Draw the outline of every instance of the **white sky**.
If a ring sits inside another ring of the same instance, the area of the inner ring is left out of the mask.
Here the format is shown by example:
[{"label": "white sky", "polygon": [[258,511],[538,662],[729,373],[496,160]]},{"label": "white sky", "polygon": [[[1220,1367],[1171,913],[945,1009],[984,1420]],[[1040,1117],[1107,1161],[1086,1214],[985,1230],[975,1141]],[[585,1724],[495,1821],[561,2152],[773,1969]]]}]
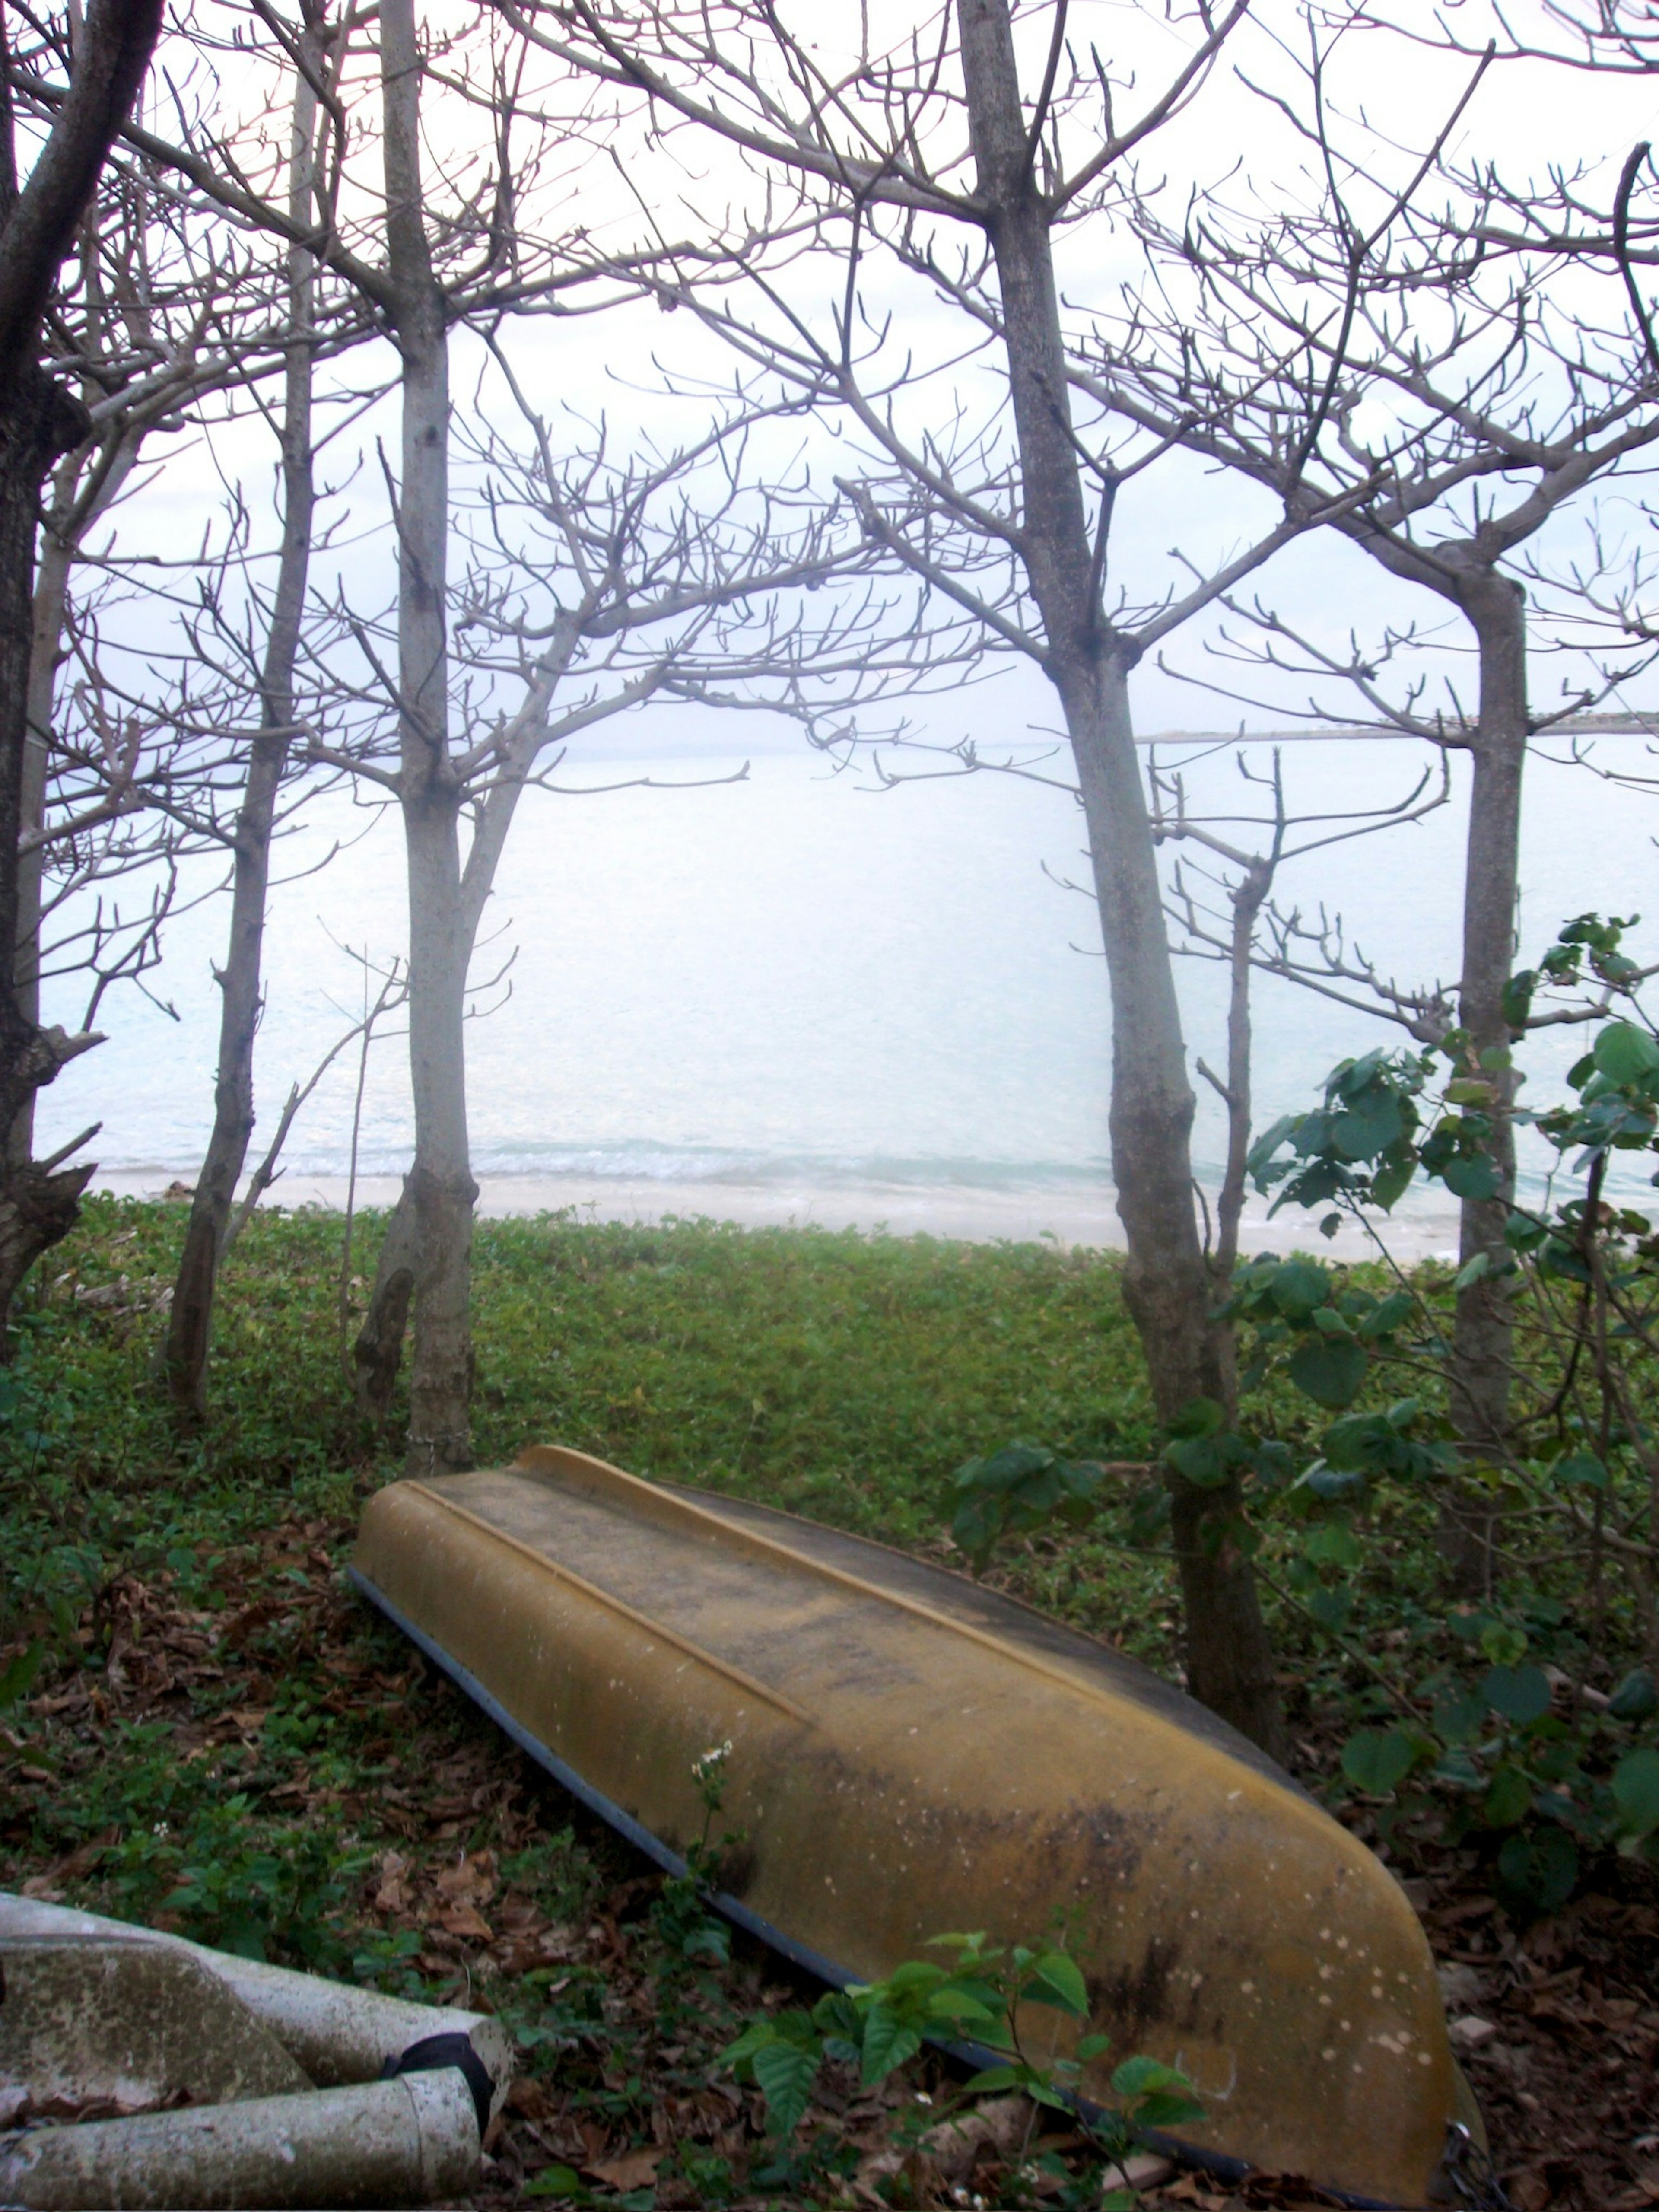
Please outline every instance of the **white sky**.
[{"label": "white sky", "polygon": [[[532,322],[506,334],[522,382],[556,428],[605,416],[625,444],[631,425],[666,439],[696,416],[689,402],[667,409],[657,395],[660,372],[723,379],[725,356],[688,317],[631,307],[592,318]],[[1631,143],[1659,131],[1659,79],[1607,79],[1537,64],[1508,64],[1491,70],[1453,142],[1460,161],[1498,162],[1512,178],[1585,161],[1600,164],[1601,202]],[[1306,152],[1239,80],[1291,82],[1293,74],[1272,32],[1295,21],[1290,9],[1268,7],[1183,119],[1148,152],[1146,166],[1178,203],[1190,185],[1218,183],[1242,164],[1263,204],[1299,197]],[[1131,483],[1120,501],[1114,537],[1114,571],[1144,580],[1147,597],[1180,574],[1171,548],[1203,565],[1222,557],[1267,520],[1267,504],[1249,488],[1177,455]],[[1259,580],[1263,596],[1297,623],[1329,639],[1376,639],[1388,624],[1425,620],[1443,633],[1437,667],[1469,695],[1474,671],[1442,605],[1398,583],[1332,533],[1292,546]],[[198,541],[222,507],[225,478],[240,477],[269,525],[274,458],[267,429],[247,422],[166,445],[167,462],[120,514],[118,541],[131,550],[177,552]],[[1335,105],[1403,149],[1419,146],[1461,90],[1468,64],[1374,33],[1352,41],[1339,58]],[[323,567],[362,607],[383,607],[392,591],[390,550],[376,440],[395,453],[395,416],[390,403],[353,423],[329,453],[324,473],[339,486],[340,555]],[[574,766],[602,781],[606,762],[797,751],[795,731],[752,716],[722,718],[665,702],[599,732]],[[1209,698],[1177,678],[1207,671],[1208,619],[1194,622],[1133,678],[1136,721],[1142,731],[1275,727],[1305,695],[1291,684],[1254,711]],[[1033,742],[1056,720],[1052,696],[1035,671],[1018,666],[992,681],[914,710],[922,732],[939,744],[970,737],[988,749]],[[672,141],[673,160],[628,142],[625,179],[678,228],[751,187],[731,154],[714,147],[693,156],[684,136]],[[1073,0],[1069,30],[1078,47],[1161,64],[1172,41],[1156,9],[1106,0]],[[957,320],[912,281],[878,271],[870,281],[871,306],[891,310],[899,342],[923,364],[960,344]],[[1133,266],[1122,236],[1102,226],[1073,234],[1066,245],[1067,296],[1085,309]],[[632,220],[618,166],[600,158],[580,179],[580,213],[602,228]],[[1370,848],[1369,907],[1385,914],[1395,875],[1401,902],[1413,899],[1413,843]],[[995,404],[995,384],[981,367],[916,391],[912,404],[939,421],[957,392],[970,410]],[[846,465],[846,451],[827,434],[792,427],[775,447],[780,465],[803,450],[820,477]],[[838,270],[790,271],[789,296],[815,317],[840,295]],[[1642,539],[1649,530],[1637,486],[1601,494],[1602,525]],[[1552,528],[1547,542],[1555,557],[1571,558],[1599,509],[1589,500]],[[459,404],[471,404],[479,353],[459,340],[453,386]],[[226,64],[226,97],[252,108],[252,64]],[[1571,666],[1539,658],[1534,701],[1547,703]],[[1471,42],[1484,33],[1485,12],[1472,0],[1451,18]],[[199,996],[203,951],[192,928],[189,990]],[[1039,49],[1046,39],[1047,9],[1032,10],[1027,35]],[[1339,859],[1328,879],[1339,896],[1353,864]],[[324,913],[331,896],[325,875],[306,903]],[[1517,22],[1542,27],[1545,10],[1534,4]],[[1431,20],[1417,0],[1399,0],[1414,20]],[[437,127],[463,134],[465,124],[446,116]],[[819,6],[811,20],[833,24],[836,14]],[[1307,785],[1329,789],[1324,768]],[[129,627],[133,645],[154,632]],[[1349,704],[1332,684],[1327,703]],[[1636,696],[1659,699],[1659,683]]]}]

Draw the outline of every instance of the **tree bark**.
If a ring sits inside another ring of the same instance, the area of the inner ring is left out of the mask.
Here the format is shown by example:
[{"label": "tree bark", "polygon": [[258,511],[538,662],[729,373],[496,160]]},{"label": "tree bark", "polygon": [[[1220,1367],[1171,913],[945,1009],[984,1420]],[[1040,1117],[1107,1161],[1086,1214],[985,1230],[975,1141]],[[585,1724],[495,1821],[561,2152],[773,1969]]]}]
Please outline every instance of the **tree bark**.
[{"label": "tree bark", "polygon": [[36,1257],[69,1232],[78,1216],[78,1197],[93,1171],[91,1164],[50,1174],[19,1150],[13,1134],[21,1125],[31,1131],[34,1094],[96,1038],[70,1037],[61,1028],[42,1029],[37,1018],[38,987],[17,990],[15,952],[25,911],[21,836],[27,821],[34,540],[41,491],[53,464],[81,441],[86,416],[70,397],[29,362],[14,369],[0,395],[0,942],[14,951],[0,994],[0,1124],[8,1131],[8,1153],[0,1184],[0,1359],[7,1356],[10,1299]]},{"label": "tree bark", "polygon": [[[1523,770],[1528,733],[1524,592],[1513,580],[1489,570],[1465,585],[1459,603],[1475,631],[1479,653],[1480,689],[1466,854],[1459,1018],[1476,1055],[1507,1054],[1515,1035],[1503,1006],[1504,989],[1513,970]],[[1494,1272],[1457,1293],[1449,1376],[1452,1419],[1461,1443],[1469,1458],[1490,1462],[1504,1449],[1512,1371],[1514,1314],[1510,1276]],[[1465,1267],[1484,1253],[1496,1264],[1510,1257],[1504,1231],[1514,1200],[1516,1163],[1513,1071],[1495,1065],[1483,1070],[1492,1090],[1492,1133],[1489,1146],[1501,1180],[1499,1192],[1491,1200],[1466,1199],[1461,1203],[1460,1264]],[[1444,1500],[1440,1539],[1454,1588],[1462,1595],[1479,1595],[1490,1583],[1498,1512],[1491,1504],[1460,1487]]]},{"label": "tree bark", "polygon": [[1232,915],[1229,962],[1228,1054],[1226,1083],[1223,1096],[1227,1111],[1227,1154],[1217,1206],[1217,1243],[1212,1272],[1221,1291],[1230,1288],[1237,1261],[1242,1217],[1246,1199],[1253,1109],[1252,957],[1259,915],[1271,888],[1278,853],[1270,860],[1250,862],[1231,893]]},{"label": "tree bark", "polygon": [[401,356],[402,428],[398,514],[399,796],[405,836],[410,914],[409,974],[410,1046],[416,1141],[408,1191],[416,1227],[409,1468],[418,1474],[471,1464],[470,1411],[473,1368],[470,1313],[471,1249],[476,1187],[470,1169],[463,1026],[471,938],[463,898],[459,843],[460,786],[449,753],[447,617],[448,368],[445,299],[434,272],[422,206],[420,126],[421,60],[412,0],[382,0],[380,21],[388,270],[396,300],[392,319]]},{"label": "tree bark", "polygon": [[[1195,1217],[1189,1144],[1194,1108],[1147,804],[1136,753],[1127,689],[1134,649],[1113,635],[1103,615],[1073,430],[1050,237],[1052,215],[1035,184],[1006,0],[957,0],[962,55],[979,199],[995,257],[1023,495],[1021,550],[1047,641],[1047,672],[1060,698],[1079,777],[1112,997],[1113,1064],[1110,1133],[1114,1176],[1127,1248],[1125,1293],[1143,1346],[1159,1418],[1168,1420],[1200,1395],[1231,1407],[1231,1372]],[[1170,1472],[1172,1528],[1184,1603],[1188,1684],[1194,1694],[1267,1750],[1281,1753],[1285,1740],[1271,1650],[1249,1561],[1229,1533],[1242,1505],[1237,1486],[1200,1490]]]},{"label": "tree bark", "polygon": [[92,0],[76,41],[69,91],[26,182],[20,189],[5,53],[0,53],[0,945],[7,949],[0,985],[0,1127],[6,1133],[4,1168],[0,1173],[0,1349],[11,1297],[33,1260],[71,1228],[91,1165],[61,1171],[15,1157],[10,1136],[37,1091],[95,1039],[43,1029],[16,988],[15,954],[23,902],[20,842],[24,823],[29,744],[36,532],[43,488],[54,463],[80,443],[89,428],[84,408],[38,366],[40,323],[115,136],[131,110],[160,31],[162,0]]},{"label": "tree bark", "polygon": [[404,1337],[414,1285],[417,1249],[414,1204],[407,1178],[388,1222],[377,1259],[376,1272],[364,1318],[352,1348],[354,1395],[361,1413],[378,1425],[386,1420],[402,1355]]},{"label": "tree bark", "polygon": [[[293,247],[289,255],[289,331],[281,444],[283,529],[260,684],[260,726],[251,741],[247,775],[234,836],[232,911],[224,968],[219,973],[222,1013],[213,1129],[198,1182],[174,1287],[163,1364],[173,1408],[188,1420],[205,1417],[207,1364],[216,1280],[238,1185],[256,1121],[252,1057],[263,1000],[262,960],[272,841],[278,795],[288,762],[295,713],[295,675],[308,576],[315,501],[312,441],[313,259],[303,248]],[[313,66],[296,70],[290,163],[289,213],[297,223],[311,221],[317,100],[311,79],[321,72],[323,36],[314,24],[302,33],[301,52]]]},{"label": "tree bark", "polygon": [[[20,833],[38,832],[44,822],[50,740],[58,672],[73,556],[66,538],[48,527],[41,542],[33,600],[27,716],[20,801]],[[13,984],[19,1010],[27,1022],[38,1026],[40,1014],[40,982],[45,872],[45,848],[37,843],[20,855]],[[33,1158],[34,1093],[24,1099],[9,1134],[9,1158],[18,1166]]]}]

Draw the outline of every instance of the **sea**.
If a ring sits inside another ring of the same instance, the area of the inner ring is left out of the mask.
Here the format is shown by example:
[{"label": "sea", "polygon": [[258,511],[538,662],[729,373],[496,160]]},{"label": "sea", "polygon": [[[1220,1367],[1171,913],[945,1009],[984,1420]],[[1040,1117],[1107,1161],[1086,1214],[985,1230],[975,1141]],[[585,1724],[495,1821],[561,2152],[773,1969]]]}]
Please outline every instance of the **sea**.
[{"label": "sea", "polygon": [[[581,1218],[653,1221],[670,1217],[1098,1246],[1120,1241],[1107,1150],[1109,1008],[1075,799],[1039,774],[952,774],[950,760],[889,755],[888,773],[791,748],[741,758],[696,750],[574,767],[524,799],[482,932],[467,1047],[472,1155],[486,1212],[570,1209]],[[1307,924],[1340,921],[1346,948],[1407,985],[1456,975],[1464,784],[1427,818],[1349,838],[1367,811],[1401,802],[1436,765],[1409,740],[1312,740],[1279,748],[1288,800],[1312,849],[1283,868],[1278,896]],[[38,1152],[95,1121],[99,1187],[154,1194],[191,1183],[210,1122],[224,902],[216,863],[186,867],[160,968],[104,1000],[105,1043],[72,1065],[41,1100]],[[398,819],[335,793],[283,842],[268,936],[268,993],[258,1054],[258,1152],[287,1096],[357,1018],[404,942],[405,896]],[[1659,798],[1597,771],[1659,772],[1640,738],[1605,739],[1586,766],[1544,744],[1529,767],[1520,957],[1534,961],[1565,919],[1587,910],[1642,916],[1651,905]],[[411,1127],[403,1023],[396,1015],[334,1060],[294,1124],[270,1204],[386,1204],[410,1160]],[[1359,1007],[1262,976],[1254,995],[1256,1125],[1305,1107],[1340,1058],[1407,1038]],[[1189,811],[1241,846],[1256,840],[1271,745],[1165,740],[1157,757],[1184,771]],[[1214,960],[1182,958],[1178,968],[1189,1052],[1218,1073],[1224,1064],[1225,975]],[[1453,1250],[1455,1223],[1443,1197],[1423,1191],[1403,1200],[1389,1236],[1402,1256]],[[1547,1103],[1583,1044],[1583,1031],[1555,1029],[1528,1046],[1528,1101]],[[1251,1202],[1248,1249],[1320,1245],[1310,1219]],[[1209,1084],[1198,1075],[1197,1175],[1212,1194],[1224,1154],[1224,1117]],[[1166,845],[1197,900],[1219,912],[1225,896],[1201,850]],[[73,977],[52,988],[51,1014],[78,1022],[81,988]],[[1638,957],[1659,957],[1658,913],[1631,930]],[[1536,1192],[1549,1161],[1534,1139],[1526,1168]],[[1365,1249],[1345,1229],[1335,1252]]]}]

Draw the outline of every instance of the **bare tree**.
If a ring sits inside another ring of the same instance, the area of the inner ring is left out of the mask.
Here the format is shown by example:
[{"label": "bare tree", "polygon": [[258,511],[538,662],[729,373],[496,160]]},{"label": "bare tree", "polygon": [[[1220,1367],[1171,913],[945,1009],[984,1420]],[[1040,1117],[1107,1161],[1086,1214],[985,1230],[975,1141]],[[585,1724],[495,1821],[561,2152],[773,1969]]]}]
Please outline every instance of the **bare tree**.
[{"label": "bare tree", "polygon": [[[0,67],[0,948],[17,943],[23,806],[28,741],[35,533],[42,489],[55,462],[85,435],[85,414],[71,393],[40,365],[41,330],[52,292],[115,137],[133,105],[161,28],[161,0],[91,0],[76,42],[66,94],[24,182],[8,51]],[[58,1170],[8,1157],[0,1184],[0,1327],[13,1291],[35,1256],[68,1231],[90,1169]],[[42,1029],[18,999],[9,957],[0,981],[0,1127],[15,1127],[26,1100],[96,1039]]]},{"label": "bare tree", "polygon": [[[858,697],[952,682],[972,648],[950,623],[904,622],[883,594],[856,592],[809,621],[798,595],[869,566],[871,556],[850,508],[818,496],[806,477],[757,469],[750,447],[787,428],[771,404],[731,406],[684,444],[614,454],[605,426],[577,424],[574,451],[532,407],[499,343],[496,366],[517,435],[487,417],[468,418],[460,448],[467,480],[449,500],[449,524],[466,557],[449,591],[449,714],[460,736],[447,748],[446,771],[467,837],[453,876],[438,877],[423,856],[422,896],[453,904],[456,958],[448,973],[454,1024],[464,1018],[466,977],[501,859],[525,792],[615,789],[594,747],[602,728],[656,702],[783,713],[822,743],[833,744]],[[359,1401],[368,1414],[386,1412],[422,1241],[419,1188],[411,1176],[389,1226],[355,1358]],[[401,771],[376,756],[392,688],[379,625],[343,610],[342,638],[357,645],[366,668],[355,695],[362,733],[329,757],[392,791]]]},{"label": "bare tree", "polygon": [[1227,1156],[1218,1197],[1212,1267],[1218,1291],[1225,1293],[1237,1264],[1253,1130],[1253,977],[1257,971],[1285,975],[1282,939],[1296,923],[1279,920],[1271,902],[1281,870],[1311,854],[1418,822],[1449,801],[1450,783],[1443,763],[1438,778],[1426,769],[1396,804],[1295,815],[1286,802],[1282,750],[1276,746],[1267,774],[1252,768],[1243,750],[1235,758],[1244,784],[1265,797],[1267,809],[1242,814],[1194,810],[1188,788],[1189,767],[1150,764],[1154,832],[1162,843],[1194,845],[1207,857],[1204,863],[1176,865],[1167,901],[1182,956],[1223,962],[1228,969],[1227,1053],[1223,1075],[1200,1060],[1195,1065],[1226,1109]]},{"label": "bare tree", "polygon": [[[1125,1283],[1162,1419],[1172,1420],[1199,1398],[1233,1406],[1230,1340],[1214,1305],[1194,1200],[1189,1142],[1194,1108],[1159,883],[1153,823],[1136,752],[1128,683],[1142,656],[1326,512],[1320,497],[1302,498],[1230,557],[1195,568],[1173,590],[1115,574],[1114,521],[1176,442],[1164,430],[1143,435],[1115,408],[1076,404],[1077,317],[1062,307],[1060,264],[1068,233],[1129,209],[1138,154],[1194,101],[1245,13],[1243,4],[1170,13],[1184,56],[1148,94],[1096,53],[1079,67],[1058,4],[1025,87],[1009,0],[960,0],[887,43],[849,36],[845,54],[753,0],[641,11],[584,0],[541,8],[501,0],[506,14],[551,51],[614,82],[646,89],[663,128],[719,133],[778,189],[791,179],[838,266],[809,259],[789,284],[757,267],[750,301],[705,302],[699,312],[744,357],[834,419],[852,448],[842,477],[873,543],[941,602],[961,607],[994,648],[1027,659],[1053,684],[1076,769],[1112,998],[1111,1158],[1128,1249]],[[1262,1744],[1282,1743],[1273,1660],[1245,1547],[1235,1539],[1241,1494],[1230,1484],[1202,1491],[1172,1469],[1169,1479],[1193,1691]],[[898,270],[959,314],[944,391],[924,399],[912,332],[886,290]],[[968,365],[995,368],[998,404],[979,427],[964,414]]]},{"label": "bare tree", "polygon": [[[1459,1295],[1452,1374],[1454,1415],[1470,1455],[1490,1456],[1502,1442],[1513,1369],[1510,1270],[1504,1233],[1515,1194],[1512,1046],[1521,1024],[1511,1002],[1522,776],[1528,744],[1539,730],[1591,702],[1582,693],[1541,714],[1528,702],[1527,601],[1517,556],[1571,500],[1644,453],[1659,434],[1659,385],[1627,319],[1557,301],[1562,251],[1500,263],[1467,240],[1496,214],[1502,190],[1490,173],[1459,178],[1443,156],[1449,121],[1424,154],[1405,159],[1403,184],[1370,173],[1374,143],[1354,154],[1334,143],[1322,49],[1308,66],[1306,133],[1319,154],[1310,203],[1267,223],[1211,202],[1175,229],[1139,216],[1160,279],[1136,303],[1133,349],[1115,330],[1099,335],[1097,360],[1073,365],[1079,387],[1251,478],[1294,510],[1319,499],[1335,528],[1395,577],[1436,594],[1469,624],[1478,662],[1478,702],[1441,709],[1389,696],[1382,663],[1401,640],[1329,652],[1262,603],[1247,611],[1266,639],[1256,658],[1279,672],[1345,678],[1362,695],[1359,715],[1468,754],[1472,766],[1456,1024],[1468,1082],[1484,1090],[1494,1173],[1471,1174],[1462,1197],[1462,1263],[1484,1260]],[[1479,1528],[1455,1540],[1468,1575],[1479,1572]],[[1486,68],[1483,56],[1451,120],[1463,112]],[[1431,210],[1421,197],[1431,177],[1445,197]],[[1317,696],[1308,711],[1333,720],[1328,697]]]},{"label": "bare tree", "polygon": [[[307,246],[291,243],[287,250],[288,340],[281,421],[281,536],[258,684],[259,726],[248,743],[246,779],[234,832],[232,908],[225,963],[218,975],[222,1000],[214,1127],[195,1190],[171,1307],[164,1364],[173,1402],[182,1412],[198,1418],[206,1412],[206,1372],[217,1270],[229,1238],[235,1195],[255,1122],[253,1055],[263,993],[263,942],[278,798],[298,728],[295,676],[313,546],[316,499],[313,436],[315,263]],[[302,230],[314,222],[320,89],[331,118],[336,113],[347,35],[313,0],[307,0],[295,40],[289,199],[290,221]]]}]

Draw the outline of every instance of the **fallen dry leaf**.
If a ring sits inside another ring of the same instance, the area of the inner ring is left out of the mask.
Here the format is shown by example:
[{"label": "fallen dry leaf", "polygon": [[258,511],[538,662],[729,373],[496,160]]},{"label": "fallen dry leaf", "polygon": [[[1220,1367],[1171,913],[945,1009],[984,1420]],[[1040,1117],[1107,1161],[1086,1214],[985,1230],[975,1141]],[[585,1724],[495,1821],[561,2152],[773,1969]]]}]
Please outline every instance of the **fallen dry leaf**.
[{"label": "fallen dry leaf", "polygon": [[949,2181],[960,2181],[968,2174],[981,2148],[988,2146],[1006,2159],[1012,2156],[1028,2137],[1034,2117],[1034,2106],[1023,2094],[988,2100],[969,2110],[934,2124],[922,2134],[920,2143]]},{"label": "fallen dry leaf", "polygon": [[456,1937],[488,1942],[494,1940],[493,1930],[472,1905],[463,1901],[445,1907],[435,1917],[437,1925],[446,1932]]},{"label": "fallen dry leaf", "polygon": [[662,2147],[635,2149],[615,2158],[584,2166],[583,2172],[622,2193],[654,2183],[657,2169],[666,2154]]},{"label": "fallen dry leaf", "polygon": [[457,1864],[445,1869],[437,1877],[437,1887],[445,1896],[465,1903],[476,1905],[488,1902],[495,1894],[495,1887],[494,1853],[484,1851],[463,1856]]}]

